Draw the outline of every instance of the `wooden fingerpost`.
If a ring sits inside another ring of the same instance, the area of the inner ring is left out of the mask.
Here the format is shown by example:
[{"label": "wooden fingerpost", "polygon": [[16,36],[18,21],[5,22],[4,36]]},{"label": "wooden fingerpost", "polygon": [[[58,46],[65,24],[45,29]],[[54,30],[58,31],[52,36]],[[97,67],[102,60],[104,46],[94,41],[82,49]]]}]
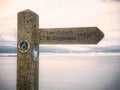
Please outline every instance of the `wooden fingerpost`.
[{"label": "wooden fingerpost", "polygon": [[17,47],[18,48],[17,55],[17,90],[38,90],[39,88],[39,59],[38,61],[39,57],[39,44],[37,40],[37,38],[35,41],[36,35],[36,31],[39,27],[39,16],[35,13],[29,10],[24,10],[26,11],[19,12],[18,15],[18,30],[17,34],[18,34],[17,44],[18,42]]},{"label": "wooden fingerpost", "polygon": [[29,10],[24,10],[26,11],[19,12],[18,15],[18,35],[17,44],[17,90],[38,90],[39,88],[39,44],[96,44],[100,42],[104,36],[104,34],[99,28],[95,27],[83,27],[65,28],[47,28],[39,29],[39,16],[35,13]]}]

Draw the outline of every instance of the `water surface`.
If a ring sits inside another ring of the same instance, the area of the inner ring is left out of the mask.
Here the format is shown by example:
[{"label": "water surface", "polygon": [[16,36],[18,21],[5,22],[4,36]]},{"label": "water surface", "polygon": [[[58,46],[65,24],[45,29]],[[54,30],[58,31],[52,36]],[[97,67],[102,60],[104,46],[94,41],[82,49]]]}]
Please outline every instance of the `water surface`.
[{"label": "water surface", "polygon": [[[39,70],[39,90],[120,90],[120,56],[82,56],[76,55],[78,56],[66,55],[40,55]],[[3,56],[5,57],[0,57],[0,90],[16,90],[16,57],[10,57]]]}]

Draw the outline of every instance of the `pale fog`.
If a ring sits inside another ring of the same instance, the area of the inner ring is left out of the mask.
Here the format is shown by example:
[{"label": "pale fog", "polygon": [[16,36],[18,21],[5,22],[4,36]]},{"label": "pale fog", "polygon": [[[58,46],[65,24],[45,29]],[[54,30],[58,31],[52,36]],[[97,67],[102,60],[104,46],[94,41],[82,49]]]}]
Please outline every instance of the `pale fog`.
[{"label": "pale fog", "polygon": [[[63,54],[41,53],[39,59],[39,90],[120,90],[120,72],[119,67],[120,69],[120,55],[118,54],[107,55],[103,54],[97,55],[99,54],[84,55],[86,54]],[[4,55],[1,57],[0,58],[0,90],[16,90],[16,71],[17,63],[16,65],[17,59],[16,55],[12,54],[12,56]]]}]

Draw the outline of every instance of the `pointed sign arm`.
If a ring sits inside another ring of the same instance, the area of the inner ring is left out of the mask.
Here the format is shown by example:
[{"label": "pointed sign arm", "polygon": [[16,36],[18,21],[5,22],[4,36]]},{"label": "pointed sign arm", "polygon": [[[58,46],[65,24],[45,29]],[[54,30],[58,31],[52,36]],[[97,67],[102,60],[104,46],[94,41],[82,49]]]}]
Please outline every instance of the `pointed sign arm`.
[{"label": "pointed sign arm", "polygon": [[75,28],[45,28],[41,29],[43,28],[37,30],[36,33],[37,33],[36,36],[37,34],[36,39],[38,40],[39,44],[96,44],[104,37],[104,33],[101,31],[96,27],[77,27]]}]

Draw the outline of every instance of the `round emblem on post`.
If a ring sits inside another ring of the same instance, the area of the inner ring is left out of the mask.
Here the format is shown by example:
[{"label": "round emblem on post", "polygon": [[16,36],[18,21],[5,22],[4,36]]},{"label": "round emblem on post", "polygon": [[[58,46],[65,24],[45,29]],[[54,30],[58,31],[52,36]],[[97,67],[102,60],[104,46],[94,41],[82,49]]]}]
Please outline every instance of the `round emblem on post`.
[{"label": "round emblem on post", "polygon": [[32,49],[32,60],[34,61],[38,61],[39,59],[39,48],[35,47]]},{"label": "round emblem on post", "polygon": [[29,51],[30,47],[30,44],[28,40],[24,39],[23,39],[19,41],[18,44],[18,49],[21,53],[25,53]]}]

